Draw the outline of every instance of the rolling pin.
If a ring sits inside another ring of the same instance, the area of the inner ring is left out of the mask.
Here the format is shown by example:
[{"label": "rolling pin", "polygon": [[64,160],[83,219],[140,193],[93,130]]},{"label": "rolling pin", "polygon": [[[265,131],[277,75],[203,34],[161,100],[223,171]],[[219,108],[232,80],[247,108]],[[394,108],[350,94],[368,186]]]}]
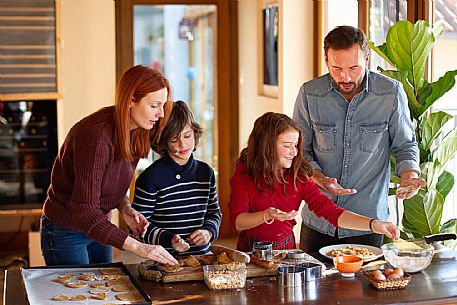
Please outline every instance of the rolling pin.
[{"label": "rolling pin", "polygon": [[246,253],[220,245],[216,245],[212,244],[211,247],[211,252],[212,252],[217,255],[221,253],[222,252],[226,252],[228,256],[232,259],[237,262],[243,263],[247,263],[246,264],[250,262],[250,257]]}]

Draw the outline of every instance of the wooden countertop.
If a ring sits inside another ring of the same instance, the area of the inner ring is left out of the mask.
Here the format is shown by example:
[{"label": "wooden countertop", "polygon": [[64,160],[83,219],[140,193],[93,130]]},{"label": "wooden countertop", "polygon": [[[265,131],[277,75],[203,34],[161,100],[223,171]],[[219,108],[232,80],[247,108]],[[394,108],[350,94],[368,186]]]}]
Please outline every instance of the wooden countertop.
[{"label": "wooden countertop", "polygon": [[[160,301],[182,300],[171,304],[196,304],[200,305],[211,304],[253,304],[257,305],[288,304],[346,304],[350,305],[383,304],[457,304],[457,253],[452,250],[446,259],[435,257],[430,266],[424,271],[412,274],[412,280],[406,288],[401,290],[380,291],[372,287],[360,271],[352,278],[345,278],[338,274],[334,274],[321,279],[296,288],[282,288],[277,286],[276,277],[248,278],[244,289],[237,291],[210,291],[203,281],[172,283],[159,283],[143,280],[138,277],[137,265],[127,265],[133,276],[137,278],[144,289],[151,297],[153,304],[168,304]],[[6,270],[5,274],[4,305],[26,305],[27,303],[20,276],[20,270]],[[188,299],[192,295],[196,299]]]}]

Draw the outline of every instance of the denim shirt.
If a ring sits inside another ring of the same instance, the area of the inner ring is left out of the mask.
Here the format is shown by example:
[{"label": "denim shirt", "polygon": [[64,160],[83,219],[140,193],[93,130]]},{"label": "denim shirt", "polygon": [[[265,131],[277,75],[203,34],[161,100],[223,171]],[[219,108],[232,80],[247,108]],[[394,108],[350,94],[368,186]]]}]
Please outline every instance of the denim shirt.
[{"label": "denim shirt", "polygon": [[[323,76],[303,84],[296,99],[293,117],[300,125],[304,134],[304,156],[315,168],[320,170],[328,177],[336,178],[342,187],[357,189],[357,194],[342,196],[333,196],[324,191],[338,206],[350,211],[381,220],[387,220],[389,216],[388,205],[388,189],[390,177],[390,150],[394,153],[396,161],[395,175],[407,170],[412,170],[420,173],[419,164],[419,153],[411,120],[406,95],[400,83],[375,72],[366,70],[362,91],[353,97],[349,103],[333,84],[329,73]],[[335,235],[335,228],[327,221],[318,217],[304,205],[302,212],[303,223],[311,228],[325,234]],[[338,229],[339,238],[367,234],[369,232],[343,229]]]}]

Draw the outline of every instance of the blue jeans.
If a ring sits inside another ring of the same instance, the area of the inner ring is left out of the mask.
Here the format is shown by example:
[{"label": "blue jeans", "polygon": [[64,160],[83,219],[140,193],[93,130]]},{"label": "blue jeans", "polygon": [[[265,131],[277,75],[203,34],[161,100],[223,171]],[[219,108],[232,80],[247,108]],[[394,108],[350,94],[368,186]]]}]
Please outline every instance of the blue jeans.
[{"label": "blue jeans", "polygon": [[108,263],[112,262],[113,251],[111,246],[103,245],[85,235],[84,233],[72,231],[61,227],[53,223],[43,214],[41,218],[41,226],[40,230],[41,244],[41,248],[44,259],[47,266],[58,265],[68,265],[89,264]]}]

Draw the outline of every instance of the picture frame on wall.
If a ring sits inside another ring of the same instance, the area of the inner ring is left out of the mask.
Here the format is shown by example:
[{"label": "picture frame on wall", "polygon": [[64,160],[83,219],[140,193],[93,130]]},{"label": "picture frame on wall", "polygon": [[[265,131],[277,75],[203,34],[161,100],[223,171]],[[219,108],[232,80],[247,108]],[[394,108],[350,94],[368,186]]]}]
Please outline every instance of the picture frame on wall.
[{"label": "picture frame on wall", "polygon": [[278,6],[270,5],[263,9],[263,67],[264,65],[263,74],[263,84],[273,86],[278,86],[278,46],[279,24],[278,25],[279,17],[279,13]]},{"label": "picture frame on wall", "polygon": [[278,97],[278,88],[280,84],[280,63],[279,58],[280,54],[280,9],[278,3],[273,0],[259,0],[259,32],[258,54],[259,62],[258,81],[259,95],[276,98]]}]

